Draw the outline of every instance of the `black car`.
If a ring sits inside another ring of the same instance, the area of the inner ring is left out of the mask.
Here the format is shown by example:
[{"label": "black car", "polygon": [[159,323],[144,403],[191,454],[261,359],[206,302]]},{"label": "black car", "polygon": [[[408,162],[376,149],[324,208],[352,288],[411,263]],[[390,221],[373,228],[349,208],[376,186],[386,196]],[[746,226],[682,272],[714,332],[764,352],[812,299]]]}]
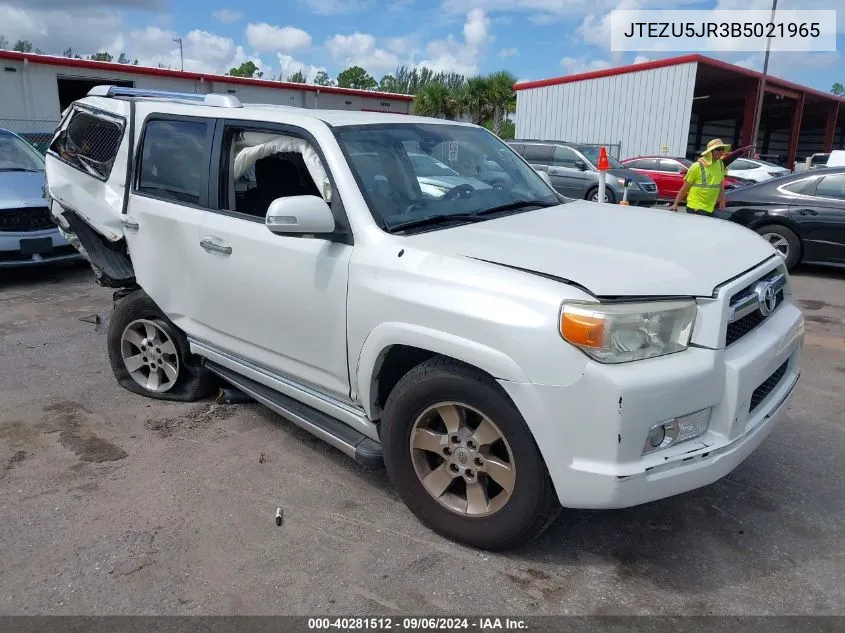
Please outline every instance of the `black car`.
[{"label": "black car", "polygon": [[796,173],[746,186],[726,193],[727,208],[723,217],[754,230],[768,240],[785,258],[787,267],[791,269],[800,262],[845,267],[845,167],[834,167]]}]

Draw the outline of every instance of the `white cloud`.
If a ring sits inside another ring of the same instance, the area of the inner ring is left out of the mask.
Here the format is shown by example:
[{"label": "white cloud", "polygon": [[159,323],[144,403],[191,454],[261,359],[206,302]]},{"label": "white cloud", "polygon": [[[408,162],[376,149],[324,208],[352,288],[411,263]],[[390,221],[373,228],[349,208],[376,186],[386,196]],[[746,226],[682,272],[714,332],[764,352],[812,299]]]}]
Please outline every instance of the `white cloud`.
[{"label": "white cloud", "polygon": [[585,55],[577,58],[568,56],[561,59],[560,64],[568,74],[575,74],[605,69],[611,67],[611,62],[603,59],[592,59]]},{"label": "white cloud", "polygon": [[650,58],[646,56],[642,55],[637,55],[633,61],[633,64],[639,64],[644,63],[650,61]]},{"label": "white cloud", "polygon": [[517,48],[507,48],[500,50],[499,57],[506,58],[516,56],[520,53]]},{"label": "white cloud", "polygon": [[0,4],[0,31],[11,43],[20,39],[32,41],[33,48],[39,48],[47,53],[60,54],[70,46],[75,53],[85,56],[100,51],[108,50],[117,57],[121,51],[115,52],[118,48],[123,46],[123,40],[117,41],[116,35],[125,27],[119,14],[92,7],[85,9],[51,10],[27,9],[12,6],[8,4]]},{"label": "white cloud", "polygon": [[355,65],[360,66],[369,72],[373,72],[377,70],[394,69],[399,65],[399,57],[394,53],[376,46],[376,40],[372,35],[356,32],[350,35],[337,34],[328,39],[325,45],[334,59],[339,62],[350,66]]},{"label": "white cloud", "polygon": [[321,71],[327,71],[325,67],[310,65],[297,60],[288,55],[278,53],[277,55],[280,67],[280,79],[285,80],[292,75],[298,72],[302,72],[308,82],[312,82],[316,76]]},{"label": "white cloud", "polygon": [[311,36],[304,30],[290,26],[279,27],[264,23],[251,23],[246,27],[245,34],[249,45],[256,51],[281,51],[288,52],[310,46],[312,42]]},{"label": "white cloud", "polygon": [[212,13],[213,18],[223,23],[229,23],[237,21],[243,17],[243,13],[237,10],[227,9],[226,8],[217,10]]},{"label": "white cloud", "polygon": [[413,44],[410,38],[406,37],[395,37],[389,39],[387,42],[387,48],[398,55],[408,55],[413,49]]},{"label": "white cloud", "polygon": [[429,43],[426,47],[425,53],[427,58],[419,62],[420,66],[427,67],[437,72],[454,72],[465,75],[471,76],[479,73],[478,63],[481,55],[494,40],[489,31],[490,21],[483,9],[471,9],[467,14],[463,30],[464,41],[459,43],[451,34],[444,40],[436,40]]}]

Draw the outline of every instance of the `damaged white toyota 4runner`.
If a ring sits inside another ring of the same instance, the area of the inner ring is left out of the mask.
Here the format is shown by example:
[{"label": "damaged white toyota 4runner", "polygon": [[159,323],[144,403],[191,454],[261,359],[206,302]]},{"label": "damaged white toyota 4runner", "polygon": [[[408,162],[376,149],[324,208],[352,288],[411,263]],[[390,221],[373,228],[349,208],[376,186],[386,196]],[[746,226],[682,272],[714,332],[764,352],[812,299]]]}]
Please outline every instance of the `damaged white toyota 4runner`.
[{"label": "damaged white toyota 4runner", "polygon": [[422,522],[451,539],[489,550],[514,546],[538,536],[561,508],[621,508],[703,487],[726,475],[759,446],[785,411],[798,381],[804,326],[782,259],[762,237],[733,223],[681,214],[563,199],[526,162],[481,126],[408,116],[241,104],[231,95],[182,95],[100,87],[69,109],[46,157],[49,194],[55,220],[89,258],[100,284],[116,288],[107,347],[116,378],[126,389],[154,398],[189,401],[208,395],[220,377],[366,465],[384,464],[400,496]]}]

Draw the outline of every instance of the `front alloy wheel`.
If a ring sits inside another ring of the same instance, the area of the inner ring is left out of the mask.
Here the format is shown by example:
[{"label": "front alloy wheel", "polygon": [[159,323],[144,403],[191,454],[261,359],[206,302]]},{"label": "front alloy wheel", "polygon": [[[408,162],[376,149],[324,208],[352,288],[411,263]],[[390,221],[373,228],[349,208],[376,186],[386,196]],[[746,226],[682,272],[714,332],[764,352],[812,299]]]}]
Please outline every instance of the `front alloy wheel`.
[{"label": "front alloy wheel", "polygon": [[429,407],[414,422],[410,444],[411,457],[417,477],[433,499],[449,510],[463,516],[482,517],[497,513],[509,500],[514,488],[516,474],[513,453],[499,428],[482,413],[467,405],[455,402],[443,402]]}]

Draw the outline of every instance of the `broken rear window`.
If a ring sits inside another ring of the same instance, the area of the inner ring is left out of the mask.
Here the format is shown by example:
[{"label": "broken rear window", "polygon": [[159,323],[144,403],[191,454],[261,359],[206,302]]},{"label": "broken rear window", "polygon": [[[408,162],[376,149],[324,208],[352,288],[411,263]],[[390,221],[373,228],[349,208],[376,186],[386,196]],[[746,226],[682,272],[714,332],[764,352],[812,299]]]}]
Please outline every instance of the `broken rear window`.
[{"label": "broken rear window", "polygon": [[72,116],[67,128],[60,133],[51,145],[50,150],[78,169],[103,180],[109,178],[123,135],[123,126],[113,121],[104,119],[84,111],[77,111]]}]

